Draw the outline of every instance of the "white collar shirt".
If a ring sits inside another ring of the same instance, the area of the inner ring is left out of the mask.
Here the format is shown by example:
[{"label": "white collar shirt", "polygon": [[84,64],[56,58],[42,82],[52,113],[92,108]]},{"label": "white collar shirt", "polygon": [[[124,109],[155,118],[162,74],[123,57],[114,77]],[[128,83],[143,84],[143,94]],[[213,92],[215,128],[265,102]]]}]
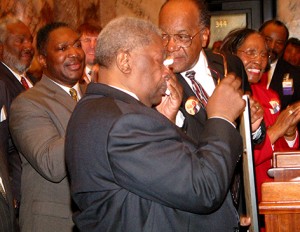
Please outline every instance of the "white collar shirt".
[{"label": "white collar shirt", "polygon": [[8,66],[3,62],[2,62],[13,74],[20,83],[22,84],[21,80],[21,76],[23,76],[26,80],[27,83],[29,87],[30,88],[34,87],[33,86],[32,82],[26,77],[26,74],[21,74],[21,75],[15,72]]},{"label": "white collar shirt", "polygon": [[208,95],[209,96],[211,96],[215,88],[215,84],[213,78],[211,74],[211,72],[208,67],[208,64],[206,56],[203,50],[200,53],[199,59],[192,69],[186,71],[181,73],[181,74],[186,81],[193,90],[191,80],[187,77],[185,76],[186,72],[191,71],[191,70],[195,71],[195,80],[202,85],[202,86]]},{"label": "white collar shirt", "polygon": [[[82,95],[79,85],[78,81],[72,88],[76,90],[77,91],[77,95],[78,101],[81,99]],[[56,82],[51,79],[50,80],[52,81],[60,87],[67,93],[71,96],[70,91],[71,88],[60,84]]]}]

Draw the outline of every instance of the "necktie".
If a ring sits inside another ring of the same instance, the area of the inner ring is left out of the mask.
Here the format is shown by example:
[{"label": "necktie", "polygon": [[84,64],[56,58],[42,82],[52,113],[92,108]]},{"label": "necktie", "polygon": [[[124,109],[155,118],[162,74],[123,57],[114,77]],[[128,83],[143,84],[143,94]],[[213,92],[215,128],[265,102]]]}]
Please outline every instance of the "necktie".
[{"label": "necktie", "polygon": [[25,78],[23,77],[25,76],[21,76],[21,82],[23,86],[26,90],[29,89],[29,86]]},{"label": "necktie", "polygon": [[192,83],[192,86],[193,90],[197,97],[204,109],[206,107],[208,99],[208,96],[201,84],[196,81],[195,78],[195,71],[191,71],[193,70],[186,72],[186,77],[190,79]]},{"label": "necktie", "polygon": [[78,97],[77,92],[74,88],[70,88],[69,93],[70,91],[70,94],[74,101],[75,99],[76,103],[78,101]]}]

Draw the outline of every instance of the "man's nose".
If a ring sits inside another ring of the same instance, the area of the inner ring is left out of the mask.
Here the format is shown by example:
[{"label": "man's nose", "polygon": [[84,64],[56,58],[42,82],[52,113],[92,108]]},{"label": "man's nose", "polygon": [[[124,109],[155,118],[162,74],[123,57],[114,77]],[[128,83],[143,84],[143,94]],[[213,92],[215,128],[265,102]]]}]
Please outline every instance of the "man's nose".
[{"label": "man's nose", "polygon": [[29,40],[25,40],[23,43],[23,47],[27,50],[32,50],[33,49],[33,45],[31,41]]},{"label": "man's nose", "polygon": [[92,39],[90,43],[91,48],[95,49],[97,43],[97,39]]},{"label": "man's nose", "polygon": [[273,50],[275,47],[275,41],[272,40],[272,41],[267,42],[267,47],[268,45],[269,50]]},{"label": "man's nose", "polygon": [[78,48],[74,47],[70,47],[68,54],[68,57],[72,58],[79,57],[80,56],[80,52],[79,52]]},{"label": "man's nose", "polygon": [[167,51],[170,52],[178,51],[180,48],[180,46],[178,46],[174,38],[171,36],[166,47],[167,47]]}]

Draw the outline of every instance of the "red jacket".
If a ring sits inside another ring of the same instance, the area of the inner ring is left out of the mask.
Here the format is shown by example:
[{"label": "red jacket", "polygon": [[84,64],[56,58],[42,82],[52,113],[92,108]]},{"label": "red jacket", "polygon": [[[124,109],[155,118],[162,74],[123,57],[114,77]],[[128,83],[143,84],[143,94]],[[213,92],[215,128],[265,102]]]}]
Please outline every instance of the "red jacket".
[{"label": "red jacket", "polygon": [[[267,171],[272,167],[271,162],[274,151],[283,151],[294,150],[298,149],[299,143],[299,137],[292,148],[289,147],[284,137],[279,138],[274,144],[274,149],[273,149],[269,138],[267,134],[265,141],[261,144],[254,147],[254,155],[256,182],[256,187],[257,191],[258,201],[261,201],[261,184],[264,182],[269,182],[274,180],[267,175]],[[263,75],[263,76],[260,82],[256,84],[252,84],[251,87],[254,99],[260,103],[264,110],[264,121],[267,128],[275,123],[280,113],[280,102],[279,97],[277,93],[271,89],[266,89],[266,81],[267,75]]]}]

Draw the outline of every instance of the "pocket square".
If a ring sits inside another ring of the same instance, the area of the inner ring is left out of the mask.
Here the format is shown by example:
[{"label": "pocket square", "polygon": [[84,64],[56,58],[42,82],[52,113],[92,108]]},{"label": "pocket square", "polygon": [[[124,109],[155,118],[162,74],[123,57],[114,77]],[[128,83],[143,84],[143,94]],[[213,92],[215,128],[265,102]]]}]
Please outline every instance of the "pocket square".
[{"label": "pocket square", "polygon": [[1,122],[5,121],[7,117],[7,113],[5,105],[3,105],[1,109],[0,119],[0,123]]}]

